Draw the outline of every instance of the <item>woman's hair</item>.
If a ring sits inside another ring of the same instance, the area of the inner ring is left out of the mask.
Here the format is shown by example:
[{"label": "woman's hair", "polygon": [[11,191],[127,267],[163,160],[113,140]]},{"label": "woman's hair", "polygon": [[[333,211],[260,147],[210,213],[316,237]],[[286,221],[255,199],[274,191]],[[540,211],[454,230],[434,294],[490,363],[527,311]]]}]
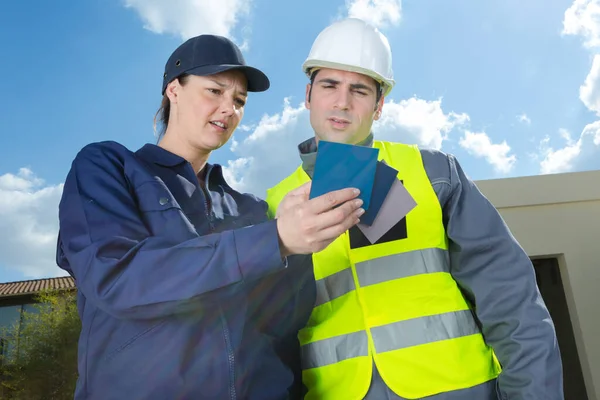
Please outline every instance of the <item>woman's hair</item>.
[{"label": "woman's hair", "polygon": [[[160,130],[158,134],[157,143],[164,134],[168,126],[169,119],[170,113],[170,101],[167,95],[164,94],[159,108],[154,117],[154,121],[153,125],[155,133],[157,132],[156,125],[157,127],[157,117],[160,122],[161,126]],[[177,78],[182,86],[185,86],[189,78],[189,74],[183,74]]]}]

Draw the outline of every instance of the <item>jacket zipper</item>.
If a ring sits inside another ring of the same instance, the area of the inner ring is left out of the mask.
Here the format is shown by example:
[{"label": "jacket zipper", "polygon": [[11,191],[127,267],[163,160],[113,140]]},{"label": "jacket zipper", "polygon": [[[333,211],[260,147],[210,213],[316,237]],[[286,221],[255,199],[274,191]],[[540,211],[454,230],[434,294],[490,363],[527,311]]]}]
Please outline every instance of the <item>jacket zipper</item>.
[{"label": "jacket zipper", "polygon": [[[223,328],[224,339],[228,355],[228,361],[230,384],[229,393],[230,391],[230,399],[233,400],[237,399],[235,384],[235,359],[231,343],[230,335],[228,327],[222,310],[220,310],[220,316]],[[200,187],[203,193],[206,215],[209,225],[209,229],[212,233],[214,230],[211,207],[210,194],[208,187],[209,178],[212,168],[211,166],[207,171],[204,182]]]},{"label": "jacket zipper", "polygon": [[235,359],[231,343],[229,332],[224,315],[221,309],[221,314],[220,314],[223,327],[224,338],[228,354],[228,359],[230,382],[230,399],[234,400],[238,397],[236,395],[235,382],[235,372],[234,365]]},{"label": "jacket zipper", "polygon": [[[224,340],[227,352],[230,384],[229,391],[231,400],[235,400],[237,399],[235,384],[235,370],[234,366],[235,362],[235,358],[232,347],[229,330],[222,309],[220,309],[220,317],[223,329]],[[203,184],[198,184],[203,194],[207,220],[208,220],[210,233],[214,231],[211,208],[210,193],[208,186],[209,179],[212,167],[208,168]]]},{"label": "jacket zipper", "polygon": [[208,221],[209,227],[209,231],[212,232],[214,231],[212,216],[210,196],[210,193],[208,189],[209,176],[212,169],[210,166],[207,171],[206,176],[203,183],[200,187],[203,193],[204,197],[204,203],[206,212],[206,216]]}]

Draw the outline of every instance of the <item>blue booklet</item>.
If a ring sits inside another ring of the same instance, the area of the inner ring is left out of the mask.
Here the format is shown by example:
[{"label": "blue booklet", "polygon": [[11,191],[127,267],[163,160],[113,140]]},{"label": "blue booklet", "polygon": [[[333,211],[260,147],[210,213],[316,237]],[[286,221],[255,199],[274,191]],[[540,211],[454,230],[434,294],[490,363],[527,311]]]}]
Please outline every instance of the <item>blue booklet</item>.
[{"label": "blue booklet", "polygon": [[311,199],[332,191],[351,187],[358,188],[361,192],[358,197],[363,200],[363,207],[365,211],[369,209],[377,165],[378,149],[367,147],[324,141],[320,140],[318,145],[318,149],[310,194]]},{"label": "blue booklet", "polygon": [[376,171],[369,209],[360,217],[361,224],[367,225],[371,225],[375,219],[398,174],[397,170],[389,166],[383,161],[378,161]]}]

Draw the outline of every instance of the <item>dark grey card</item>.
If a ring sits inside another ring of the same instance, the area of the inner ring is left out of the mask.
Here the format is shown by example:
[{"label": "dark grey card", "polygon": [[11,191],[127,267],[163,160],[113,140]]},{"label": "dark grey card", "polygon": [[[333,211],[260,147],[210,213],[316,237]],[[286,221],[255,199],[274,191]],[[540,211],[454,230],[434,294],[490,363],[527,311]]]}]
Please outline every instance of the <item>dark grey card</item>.
[{"label": "dark grey card", "polygon": [[371,243],[375,243],[380,238],[410,212],[417,204],[400,180],[395,179],[374,221],[370,226],[360,223],[357,226]]}]

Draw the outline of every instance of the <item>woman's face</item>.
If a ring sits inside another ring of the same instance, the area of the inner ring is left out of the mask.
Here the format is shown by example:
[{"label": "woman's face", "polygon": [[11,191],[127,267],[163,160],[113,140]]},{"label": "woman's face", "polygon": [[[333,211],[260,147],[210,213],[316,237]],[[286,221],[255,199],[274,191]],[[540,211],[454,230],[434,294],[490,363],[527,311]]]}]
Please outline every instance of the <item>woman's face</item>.
[{"label": "woman's face", "polygon": [[189,75],[187,82],[183,86],[176,80],[169,85],[166,92],[171,102],[171,113],[169,125],[174,124],[176,127],[175,132],[179,140],[201,152],[210,152],[219,148],[226,144],[242,119],[247,98],[247,84],[245,76],[242,72],[234,70],[208,76],[201,76]]}]

